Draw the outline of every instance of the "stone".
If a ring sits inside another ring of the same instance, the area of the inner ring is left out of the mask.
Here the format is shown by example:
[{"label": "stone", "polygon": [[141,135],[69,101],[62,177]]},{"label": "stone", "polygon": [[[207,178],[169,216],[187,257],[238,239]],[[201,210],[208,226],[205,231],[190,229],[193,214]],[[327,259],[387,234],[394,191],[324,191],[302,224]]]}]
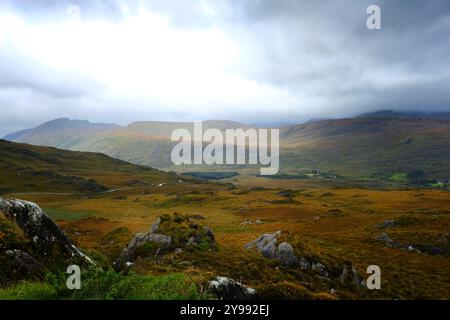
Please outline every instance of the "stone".
[{"label": "stone", "polygon": [[[281,230],[271,234],[265,234],[253,241],[245,245],[245,248],[248,249],[256,248],[263,256],[269,259],[277,259],[280,263],[280,264],[285,266],[290,267],[298,265],[300,260],[295,256],[293,247],[289,243],[283,242],[277,245],[277,237],[281,234]],[[303,266],[309,266],[306,260],[303,259]]]},{"label": "stone", "polygon": [[245,245],[246,250],[247,249],[251,249],[255,246],[258,251],[261,251],[263,247],[264,247],[275,240],[276,243],[276,239],[281,233],[281,231],[278,231],[272,234],[265,234],[260,237],[257,239]]},{"label": "stone", "polygon": [[7,200],[0,198],[0,211],[7,219],[15,224],[22,230],[26,237],[32,241],[35,249],[35,257],[50,257],[53,253],[56,245],[58,248],[58,257],[90,265],[94,264],[92,260],[78,249],[64,233],[47,215],[39,206],[34,203],[17,199]]},{"label": "stone", "polygon": [[[201,226],[191,221],[190,216],[185,216],[174,214],[173,217],[168,215],[164,215],[157,219],[152,225],[149,232],[145,233],[139,233],[134,236],[113,264],[114,268],[119,271],[124,268],[125,261],[132,262],[139,256],[158,256],[170,252],[181,253],[186,246],[194,247],[201,244],[200,250],[207,249],[211,252],[211,248],[216,248],[215,236],[211,229],[205,226]],[[171,234],[164,234],[161,232],[169,233]],[[193,219],[197,221],[202,219]]]},{"label": "stone", "polygon": [[259,250],[263,256],[270,259],[274,259],[276,255],[276,239],[274,239],[267,243]]},{"label": "stone", "polygon": [[282,242],[278,247],[278,249],[276,255],[277,260],[283,265],[288,266],[293,266],[297,264],[298,260],[294,253],[293,247],[288,243],[286,242]]},{"label": "stone", "polygon": [[152,233],[156,233],[158,229],[159,225],[161,221],[161,220],[159,217],[151,226],[150,232]]},{"label": "stone", "polygon": [[251,300],[256,298],[257,291],[254,289],[246,286],[232,279],[225,277],[216,277],[214,280],[209,282],[209,292],[213,294],[218,298],[222,300]]}]

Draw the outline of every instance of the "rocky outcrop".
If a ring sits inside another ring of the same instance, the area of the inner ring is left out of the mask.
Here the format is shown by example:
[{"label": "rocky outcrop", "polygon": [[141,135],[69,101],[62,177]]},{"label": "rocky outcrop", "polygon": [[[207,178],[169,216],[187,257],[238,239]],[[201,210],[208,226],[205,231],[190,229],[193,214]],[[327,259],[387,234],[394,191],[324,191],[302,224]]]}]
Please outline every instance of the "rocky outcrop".
[{"label": "rocky outcrop", "polygon": [[65,235],[57,225],[53,223],[43,210],[33,203],[20,200],[6,200],[0,198],[0,285],[6,285],[14,283],[21,280],[34,280],[43,279],[45,273],[49,270],[55,270],[59,268],[66,268],[69,264],[88,265],[93,264],[92,260],[81,252]]},{"label": "rocky outcrop", "polygon": [[159,225],[161,221],[161,220],[159,217],[151,226],[150,232],[152,233],[156,233],[159,227]]},{"label": "rocky outcrop", "polygon": [[158,255],[162,253],[169,248],[172,241],[171,237],[160,234],[150,232],[148,233],[138,233],[129,243],[126,248],[122,250],[121,254],[119,256],[113,263],[113,267],[118,271],[133,265],[133,261],[139,256],[154,256]]},{"label": "rocky outcrop", "polygon": [[343,286],[357,288],[364,286],[362,279],[358,274],[355,268],[350,262],[343,260],[339,257],[323,259],[320,255],[315,255],[310,253],[304,254],[302,249],[295,251],[293,246],[285,240],[278,244],[278,238],[286,238],[281,231],[276,231],[278,232],[265,234],[244,246],[247,249],[255,249],[261,253],[264,257],[278,261],[280,265],[290,268],[298,268],[305,271],[309,275],[323,280],[329,283],[336,283]]},{"label": "rocky outcrop", "polygon": [[283,242],[280,244],[277,243],[277,237],[281,234],[281,230],[271,234],[265,234],[253,241],[249,243],[245,246],[246,249],[250,249],[255,248],[265,257],[269,259],[275,259],[279,261],[281,265],[289,266],[293,266],[297,264],[299,260],[294,253],[293,247],[287,242]]},{"label": "rocky outcrop", "polygon": [[225,300],[251,300],[256,298],[257,293],[255,289],[246,286],[232,279],[225,277],[216,277],[214,280],[209,282],[209,292],[216,296],[218,299]]},{"label": "rocky outcrop", "polygon": [[296,265],[298,262],[298,258],[295,256],[293,247],[288,243],[287,242],[283,242],[278,246],[275,257],[282,264],[288,266]]},{"label": "rocky outcrop", "polygon": [[121,270],[132,265],[135,260],[139,257],[156,257],[170,252],[177,253],[183,252],[186,249],[213,250],[216,246],[215,237],[211,229],[205,226],[200,226],[192,221],[192,216],[184,216],[175,214],[173,215],[164,215],[157,219],[151,226],[149,232],[137,234],[128,244],[117,259],[114,261],[113,265],[116,270]]},{"label": "rocky outcrop", "polygon": [[45,213],[39,206],[34,203],[16,199],[10,200],[0,199],[0,212],[11,222],[17,226],[32,243],[34,254],[43,258],[50,257],[57,254],[59,258],[69,259],[75,261],[88,264],[93,264],[92,260],[80,251],[63,232]]}]

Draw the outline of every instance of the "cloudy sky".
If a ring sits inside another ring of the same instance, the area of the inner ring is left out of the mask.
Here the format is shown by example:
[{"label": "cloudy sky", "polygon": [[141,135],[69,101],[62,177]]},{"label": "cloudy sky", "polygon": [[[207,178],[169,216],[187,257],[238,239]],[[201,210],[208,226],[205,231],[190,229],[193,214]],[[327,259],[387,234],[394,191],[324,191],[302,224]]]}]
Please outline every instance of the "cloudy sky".
[{"label": "cloudy sky", "polygon": [[[251,123],[303,121],[309,118],[344,117],[381,109],[412,111],[450,111],[450,0],[421,1],[391,0],[318,0],[312,1],[290,0],[198,0],[100,1],[0,0],[0,135],[16,130],[34,126],[56,117],[65,117],[123,124],[138,120],[183,120],[230,119]],[[370,30],[366,27],[367,7],[375,3],[381,7],[381,30]]]}]

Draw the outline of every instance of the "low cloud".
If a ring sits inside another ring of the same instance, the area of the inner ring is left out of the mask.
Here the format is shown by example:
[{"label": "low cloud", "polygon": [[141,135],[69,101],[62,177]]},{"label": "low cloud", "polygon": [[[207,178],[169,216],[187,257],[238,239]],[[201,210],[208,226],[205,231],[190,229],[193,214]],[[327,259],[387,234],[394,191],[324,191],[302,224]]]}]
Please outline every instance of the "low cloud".
[{"label": "low cloud", "polygon": [[[450,2],[443,0],[425,2],[407,1],[321,1],[307,2],[290,0],[270,1],[169,1],[0,1],[0,134],[32,126],[59,116],[122,124],[136,120],[194,120],[224,118],[247,122],[294,121],[325,117],[343,117],[383,109],[411,111],[450,111],[450,69],[447,56],[450,51]],[[374,2],[382,8],[382,29],[371,31],[366,28],[366,7]],[[76,18],[67,8],[74,5],[81,9]]]}]

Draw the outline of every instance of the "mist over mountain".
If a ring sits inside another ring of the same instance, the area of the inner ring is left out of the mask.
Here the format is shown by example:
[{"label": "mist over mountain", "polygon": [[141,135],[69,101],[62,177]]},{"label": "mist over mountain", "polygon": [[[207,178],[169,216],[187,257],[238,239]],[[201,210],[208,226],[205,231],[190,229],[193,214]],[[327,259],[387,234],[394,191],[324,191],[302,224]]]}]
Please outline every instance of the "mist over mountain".
[{"label": "mist over mountain", "polygon": [[[400,113],[389,111],[382,111],[361,115],[354,118],[317,120],[295,125],[280,125],[280,152],[281,172],[293,174],[307,170],[333,171],[346,176],[388,176],[397,172],[406,172],[414,170],[424,170],[429,175],[437,179],[448,179],[450,175],[450,119],[447,113]],[[70,150],[100,152],[110,156],[136,164],[146,165],[166,170],[180,170],[171,162],[170,153],[176,142],[171,142],[171,135],[174,129],[184,128],[192,132],[193,122],[140,121],[124,126],[92,123],[88,121],[72,120],[62,118],[47,122],[35,128],[7,135],[4,139],[17,142],[56,147]],[[215,128],[220,130],[257,127],[232,121],[210,120],[203,122],[203,130]],[[232,166],[209,166],[204,170],[236,169]]]}]

